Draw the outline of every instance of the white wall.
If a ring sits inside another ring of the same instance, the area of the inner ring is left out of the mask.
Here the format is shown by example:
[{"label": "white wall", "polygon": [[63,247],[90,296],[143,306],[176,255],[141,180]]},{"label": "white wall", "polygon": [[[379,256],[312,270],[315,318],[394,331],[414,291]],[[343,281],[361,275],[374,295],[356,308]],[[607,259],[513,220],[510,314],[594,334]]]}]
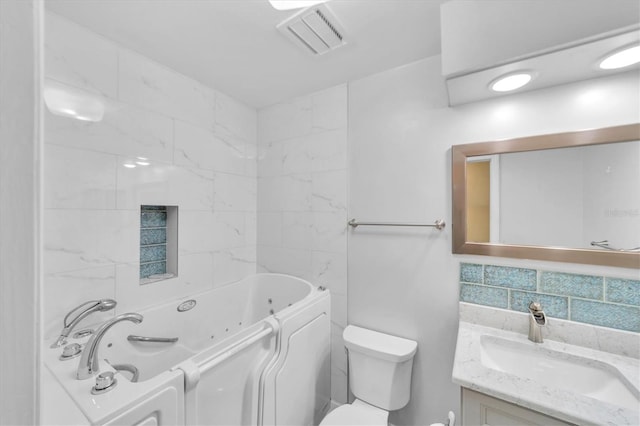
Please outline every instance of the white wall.
[{"label": "white wall", "polygon": [[[640,118],[639,81],[637,72],[630,73],[470,104],[448,109],[444,82],[440,74],[440,57],[433,57],[349,83],[349,216],[362,220],[430,222],[442,217],[451,222],[450,146],[459,144],[632,123]],[[458,410],[459,390],[450,382],[457,326],[459,262],[487,262],[509,266],[528,266],[548,270],[638,278],[638,270],[475,256],[452,256],[451,251],[451,229],[449,225],[444,231],[414,229],[359,228],[349,233],[349,293],[348,318],[350,323],[418,340],[419,349],[415,359],[411,401],[408,406],[390,417],[394,424],[421,425],[444,420],[449,409]]]},{"label": "white wall", "polygon": [[41,23],[42,1],[4,0],[0,2],[0,314],[0,425],[32,425],[38,422],[38,392],[40,327],[39,323],[40,243],[40,142],[40,94],[41,72],[39,57],[41,53]]},{"label": "white wall", "polygon": [[342,85],[330,89],[273,105],[259,111],[258,214],[258,269],[262,271],[286,273],[306,278],[313,283],[330,289],[332,301],[332,400],[339,402],[347,402],[346,359],[341,336],[347,321],[347,225],[347,85]]},{"label": "white wall", "polygon": [[[440,76],[439,58],[432,58],[353,82],[349,85],[349,121],[350,143],[349,182],[349,216],[364,221],[408,222],[431,223],[437,219],[450,220],[449,161],[450,133],[456,131],[444,125],[453,113],[448,107],[444,81]],[[457,271],[456,263],[451,254],[450,229],[449,224],[443,231],[427,228],[358,228],[349,232],[349,323],[416,340],[419,348],[414,362],[411,400],[407,407],[390,415],[392,424],[427,424],[445,419],[448,410],[457,408],[458,390],[451,382],[453,351],[456,339],[458,290],[456,285]]]},{"label": "white wall", "polygon": [[[118,300],[117,314],[181,297],[233,281],[255,271],[256,211],[256,111],[225,95],[188,78],[58,16],[48,12],[46,23],[46,82],[93,97],[104,104],[105,111],[103,121],[92,123],[45,113],[44,263],[44,311],[45,337],[52,338],[60,331],[64,314],[83,301],[108,297]],[[138,273],[140,210],[142,204],[179,206],[178,278],[140,286]],[[139,157],[147,158],[150,165],[128,169],[122,165]],[[112,312],[86,320],[93,323],[115,313]]]}]

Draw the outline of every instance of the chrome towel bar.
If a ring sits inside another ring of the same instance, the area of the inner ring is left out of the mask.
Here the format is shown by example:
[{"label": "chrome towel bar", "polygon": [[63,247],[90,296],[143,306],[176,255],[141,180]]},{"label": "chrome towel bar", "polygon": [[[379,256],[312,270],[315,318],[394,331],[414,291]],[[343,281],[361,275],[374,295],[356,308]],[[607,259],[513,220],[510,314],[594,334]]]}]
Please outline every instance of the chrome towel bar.
[{"label": "chrome towel bar", "polygon": [[600,241],[591,241],[591,246],[595,246],[601,248],[613,251],[624,252],[636,252],[640,251],[640,246],[632,248],[626,249],[622,248],[618,248],[610,246],[608,240],[604,240]]},{"label": "chrome towel bar", "polygon": [[356,228],[359,226],[383,226],[420,227],[434,227],[439,230],[445,229],[445,221],[441,219],[436,220],[433,224],[404,223],[396,223],[374,222],[359,222],[355,219],[351,219],[348,223],[349,226]]}]

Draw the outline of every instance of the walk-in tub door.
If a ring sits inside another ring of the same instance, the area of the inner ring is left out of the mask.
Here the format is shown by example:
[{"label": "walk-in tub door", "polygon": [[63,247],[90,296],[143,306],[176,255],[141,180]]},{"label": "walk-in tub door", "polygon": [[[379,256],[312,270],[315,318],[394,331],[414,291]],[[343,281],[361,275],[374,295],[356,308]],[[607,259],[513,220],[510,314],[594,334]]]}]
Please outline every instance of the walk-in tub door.
[{"label": "walk-in tub door", "polygon": [[318,424],[328,409],[330,401],[330,335],[331,331],[330,312],[330,298],[326,297],[318,301],[314,306],[283,320],[281,326],[281,354],[277,364],[267,369],[264,382],[263,425],[290,425],[309,426]]},{"label": "walk-in tub door", "polygon": [[180,365],[187,377],[186,383],[185,402],[186,425],[257,425],[259,399],[259,378],[266,364],[274,357],[275,337],[271,332],[263,336],[257,335],[258,339],[243,339],[228,348],[228,353],[218,352],[209,359],[199,354],[197,362],[189,366],[187,362]]}]

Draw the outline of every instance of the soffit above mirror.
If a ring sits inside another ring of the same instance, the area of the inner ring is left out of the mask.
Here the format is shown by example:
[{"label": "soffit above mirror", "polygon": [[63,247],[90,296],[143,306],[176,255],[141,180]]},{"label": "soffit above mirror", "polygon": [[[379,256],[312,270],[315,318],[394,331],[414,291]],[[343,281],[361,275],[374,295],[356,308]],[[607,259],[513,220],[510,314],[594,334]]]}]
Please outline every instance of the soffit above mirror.
[{"label": "soffit above mirror", "polygon": [[[588,79],[607,76],[632,69],[638,70],[638,66],[615,70],[600,70],[597,65],[603,56],[623,46],[640,43],[640,3],[634,0],[618,0],[614,9],[608,0],[566,0],[561,2],[545,0],[518,0],[474,1],[452,0],[441,5],[442,73],[447,82],[451,106]],[[525,71],[533,75],[530,83],[516,91],[498,92],[490,90],[490,84],[499,77],[518,71]]]},{"label": "soffit above mirror", "polygon": [[[638,73],[640,69],[640,63],[627,67],[609,70],[600,69],[598,65],[606,56],[624,47],[640,44],[640,29],[633,30],[587,42],[574,46],[543,53],[538,53],[526,58],[516,60],[502,65],[460,76],[447,79],[449,102],[451,106],[518,93],[526,92],[559,85],[626,72],[633,72]],[[525,71],[533,77],[528,84],[520,89],[508,92],[496,92],[491,89],[491,83],[503,76]]]}]

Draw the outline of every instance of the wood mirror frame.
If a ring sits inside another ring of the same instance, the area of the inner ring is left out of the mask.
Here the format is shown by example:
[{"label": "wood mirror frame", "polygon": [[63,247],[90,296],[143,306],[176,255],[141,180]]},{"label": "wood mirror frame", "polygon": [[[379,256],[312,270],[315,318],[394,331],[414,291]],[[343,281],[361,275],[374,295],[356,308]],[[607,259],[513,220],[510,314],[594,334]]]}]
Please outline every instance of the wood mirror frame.
[{"label": "wood mirror frame", "polygon": [[552,261],[587,264],[593,264],[640,269],[640,252],[625,252],[621,251],[539,246],[471,242],[467,240],[466,172],[467,158],[471,157],[506,153],[531,151],[602,144],[640,140],[640,123],[591,130],[535,136],[505,140],[457,145],[452,146],[452,196],[453,200],[452,213],[452,253],[457,254],[469,254]]}]

